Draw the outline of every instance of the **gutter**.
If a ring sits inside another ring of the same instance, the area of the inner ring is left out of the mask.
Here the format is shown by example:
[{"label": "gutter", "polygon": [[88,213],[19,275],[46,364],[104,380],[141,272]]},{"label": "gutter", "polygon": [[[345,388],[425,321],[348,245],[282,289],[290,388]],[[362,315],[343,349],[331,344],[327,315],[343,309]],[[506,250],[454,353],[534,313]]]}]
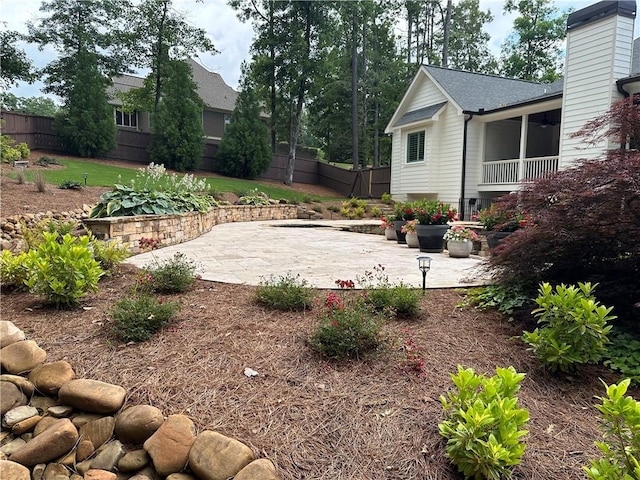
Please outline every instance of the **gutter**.
[{"label": "gutter", "polygon": [[467,155],[467,148],[468,126],[469,121],[474,117],[474,113],[470,112],[462,112],[469,114],[468,118],[465,118],[464,123],[463,135],[462,170],[461,176],[460,203],[460,218],[464,220],[465,207],[464,203],[465,193],[466,173]]},{"label": "gutter", "polygon": [[616,81],[616,86],[619,93],[625,97],[623,98],[627,98],[631,95],[624,89],[624,85],[631,83],[638,82],[640,81],[640,75],[636,75],[636,76],[620,79]]}]

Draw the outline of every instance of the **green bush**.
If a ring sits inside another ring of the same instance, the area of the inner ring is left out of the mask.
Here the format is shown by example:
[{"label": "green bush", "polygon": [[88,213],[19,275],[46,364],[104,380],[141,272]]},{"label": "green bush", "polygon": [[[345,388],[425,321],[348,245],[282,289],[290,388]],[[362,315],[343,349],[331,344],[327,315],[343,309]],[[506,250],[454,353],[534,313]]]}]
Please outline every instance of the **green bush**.
[{"label": "green bush", "polygon": [[373,268],[373,271],[365,271],[363,276],[357,276],[357,282],[365,291],[365,301],[369,304],[373,305],[377,311],[390,310],[396,315],[403,317],[416,317],[420,312],[420,306],[422,295],[420,291],[410,287],[402,282],[396,283],[391,282],[385,272],[385,267],[380,264]]},{"label": "green bush", "polygon": [[640,403],[630,396],[625,396],[630,383],[628,378],[619,383],[609,386],[605,385],[607,398],[598,397],[603,403],[595,406],[601,413],[604,420],[604,441],[595,443],[605,457],[598,460],[590,460],[590,466],[583,467],[589,478],[593,480],[609,480],[613,479],[634,480],[640,479]]},{"label": "green bush", "polygon": [[114,321],[112,325],[112,332],[121,340],[127,342],[133,341],[134,342],[144,341],[148,339],[161,328],[169,323],[172,318],[179,310],[179,306],[177,302],[162,302],[154,297],[147,295],[140,295],[129,298],[124,298],[116,302],[110,313]]},{"label": "green bush", "polygon": [[265,206],[271,204],[268,197],[264,192],[260,192],[256,189],[251,189],[239,197],[236,204],[243,205],[252,205]]},{"label": "green bush", "polygon": [[300,277],[300,275],[293,276],[290,272],[280,277],[271,276],[262,280],[260,286],[256,289],[255,297],[256,301],[265,306],[272,309],[291,311],[300,311],[310,309],[313,304],[313,292],[308,286],[308,282]]},{"label": "green bush", "polygon": [[384,320],[383,313],[375,311],[373,307],[365,302],[360,296],[343,298],[335,292],[329,292],[324,306],[320,309],[318,326],[308,341],[311,347],[322,355],[332,360],[346,358],[359,358],[364,354],[378,348],[382,342],[380,333]]},{"label": "green bush", "polygon": [[26,143],[22,143],[15,145],[15,141],[9,135],[0,135],[0,160],[6,163],[28,158],[30,152]]},{"label": "green bush", "polygon": [[105,271],[109,271],[131,255],[128,248],[121,244],[119,240],[110,240],[106,241],[96,239],[91,233],[89,236],[94,257]]},{"label": "green bush", "polygon": [[196,264],[187,258],[185,254],[178,252],[174,254],[173,258],[162,261],[155,261],[154,264],[145,266],[144,271],[151,276],[151,289],[156,292],[163,293],[182,293],[188,291],[193,285],[196,279],[195,272],[197,268]]},{"label": "green bush", "polygon": [[464,300],[457,305],[460,307],[466,307],[472,305],[481,310],[491,309],[495,309],[499,312],[509,317],[509,321],[513,321],[513,315],[516,311],[525,307],[531,300],[524,289],[522,287],[512,286],[491,285],[469,289]]},{"label": "green bush", "polygon": [[632,384],[640,384],[640,343],[635,336],[629,333],[613,328],[610,333],[609,338],[611,342],[604,354],[604,365],[620,373],[623,378],[630,379]]},{"label": "green bush", "polygon": [[58,308],[67,308],[77,305],[80,299],[91,291],[96,291],[99,279],[104,273],[94,258],[90,246],[90,241],[87,236],[79,237],[74,237],[68,234],[61,237],[56,233],[43,232],[44,241],[34,250],[30,250],[26,256],[28,268],[28,277],[25,283],[31,292],[46,296],[47,300]]},{"label": "green bush", "polygon": [[388,193],[383,193],[381,197],[382,204],[383,203],[389,205],[392,203],[392,196]]},{"label": "green bush", "polygon": [[554,371],[572,371],[578,364],[598,362],[602,357],[609,342],[607,335],[612,327],[607,325],[608,321],[617,317],[609,315],[612,309],[599,304],[592,295],[595,286],[588,283],[578,283],[578,287],[561,285],[556,286],[555,291],[549,283],[543,283],[539,288],[539,294],[535,301],[540,306],[532,312],[538,319],[538,324],[544,326],[531,332],[524,331],[522,338],[544,365]]},{"label": "green bush", "polygon": [[26,288],[24,283],[27,278],[28,273],[26,253],[22,252],[16,255],[14,255],[10,250],[2,250],[0,253],[0,286],[8,288],[22,289]]},{"label": "green bush", "polygon": [[57,234],[59,238],[67,234],[71,234],[77,225],[77,221],[65,221],[61,220],[45,219],[32,226],[28,227],[24,221],[19,222],[20,228],[27,250],[37,249],[44,240],[44,234],[45,232]]},{"label": "green bush", "polygon": [[439,425],[440,434],[447,439],[446,453],[453,463],[467,478],[499,480],[510,477],[512,467],[519,464],[526,446],[521,440],[528,432],[524,429],[529,419],[528,411],[518,407],[517,393],[526,374],[517,373],[513,367],[496,369],[496,375],[489,378],[475,373],[473,369],[464,369],[458,365],[458,374],[450,375],[457,390],[440,397],[447,419]]},{"label": "green bush", "polygon": [[59,165],[60,163],[55,158],[47,156],[41,156],[35,163],[41,166],[47,167],[50,165]]},{"label": "green bush", "polygon": [[63,181],[58,185],[59,190],[60,189],[68,189],[81,190],[83,185],[79,182],[72,180],[68,179]]}]

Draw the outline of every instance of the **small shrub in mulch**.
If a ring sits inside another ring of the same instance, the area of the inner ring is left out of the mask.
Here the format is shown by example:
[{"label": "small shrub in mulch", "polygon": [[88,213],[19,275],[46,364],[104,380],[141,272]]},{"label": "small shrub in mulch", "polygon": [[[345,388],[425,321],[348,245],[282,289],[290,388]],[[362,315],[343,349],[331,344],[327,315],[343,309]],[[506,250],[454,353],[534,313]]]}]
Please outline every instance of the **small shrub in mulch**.
[{"label": "small shrub in mulch", "polygon": [[272,275],[263,279],[255,294],[255,300],[259,303],[269,308],[278,310],[291,311],[302,311],[310,309],[313,305],[314,296],[313,291],[309,288],[308,283],[305,279],[300,278],[300,274],[295,276],[291,272],[278,277]]}]

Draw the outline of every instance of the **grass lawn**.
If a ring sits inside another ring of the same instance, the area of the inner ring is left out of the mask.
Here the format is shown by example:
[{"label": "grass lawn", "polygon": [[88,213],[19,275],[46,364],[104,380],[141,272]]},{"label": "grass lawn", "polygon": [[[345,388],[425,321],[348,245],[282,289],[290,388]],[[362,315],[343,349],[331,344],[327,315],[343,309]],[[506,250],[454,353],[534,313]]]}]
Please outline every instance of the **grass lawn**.
[{"label": "grass lawn", "polygon": [[[84,184],[84,174],[87,174],[87,186],[110,187],[117,183],[127,184],[134,178],[139,167],[120,167],[87,160],[58,159],[59,163],[65,167],[64,169],[56,168],[38,170],[44,175],[47,183],[57,185],[68,179]],[[223,192],[245,193],[255,188],[267,194],[270,198],[303,201],[303,197],[311,197],[288,189],[257,181],[246,180],[224,177],[206,177],[207,183],[212,191]],[[311,196],[316,201],[331,201],[340,200],[342,197],[329,197]],[[34,171],[26,171],[25,175],[26,181],[33,181]]]}]

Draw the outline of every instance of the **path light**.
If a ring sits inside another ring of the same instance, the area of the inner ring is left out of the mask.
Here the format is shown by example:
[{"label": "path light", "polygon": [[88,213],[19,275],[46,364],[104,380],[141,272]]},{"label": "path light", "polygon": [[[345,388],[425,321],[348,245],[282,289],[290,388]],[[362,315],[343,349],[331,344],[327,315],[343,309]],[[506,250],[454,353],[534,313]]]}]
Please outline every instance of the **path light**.
[{"label": "path light", "polygon": [[83,173],[84,183],[85,186],[87,186],[87,181],[88,173]]},{"label": "path light", "polygon": [[430,269],[430,265],[432,260],[432,258],[427,256],[418,256],[417,259],[419,263],[419,268],[422,273],[423,279],[423,284],[422,288],[424,293],[426,289],[426,277],[427,273]]}]

